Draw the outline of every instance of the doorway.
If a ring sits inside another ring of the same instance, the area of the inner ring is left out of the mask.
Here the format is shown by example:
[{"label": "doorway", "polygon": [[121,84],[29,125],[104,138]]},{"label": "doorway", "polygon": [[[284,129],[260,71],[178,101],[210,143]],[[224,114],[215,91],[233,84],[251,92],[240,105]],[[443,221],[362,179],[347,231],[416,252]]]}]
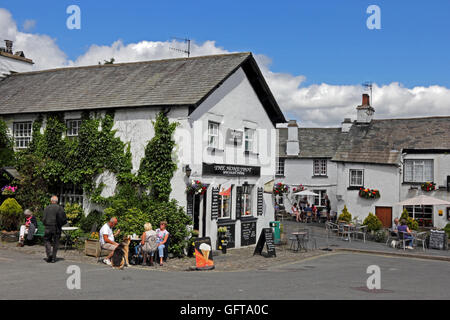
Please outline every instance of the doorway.
[{"label": "doorway", "polygon": [[192,200],[193,202],[193,216],[194,230],[198,230],[199,232],[199,236],[201,237],[205,237],[206,235],[206,217],[207,199],[207,195],[206,191],[203,195],[199,195],[199,194],[194,195]]},{"label": "doorway", "polygon": [[380,219],[383,225],[383,227],[388,228],[392,227],[392,207],[376,207],[376,213],[375,211],[376,216]]}]

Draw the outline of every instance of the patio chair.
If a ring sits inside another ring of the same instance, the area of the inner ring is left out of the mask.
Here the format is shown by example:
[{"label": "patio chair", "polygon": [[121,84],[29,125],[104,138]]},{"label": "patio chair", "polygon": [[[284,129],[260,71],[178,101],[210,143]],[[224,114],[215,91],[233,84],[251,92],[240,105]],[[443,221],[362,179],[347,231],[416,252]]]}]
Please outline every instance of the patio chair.
[{"label": "patio chair", "polygon": [[316,250],[317,248],[317,242],[313,234],[313,229],[305,228],[306,236],[303,237],[303,241],[305,244],[305,248],[307,251],[307,245],[310,244],[311,246],[311,250]]},{"label": "patio chair", "polygon": [[362,235],[364,243],[365,243],[366,234],[367,230],[367,226],[365,225],[358,225],[360,226],[356,226],[355,230],[353,231],[353,235],[355,239],[356,239],[358,235]]},{"label": "patio chair", "polygon": [[398,232],[395,231],[391,228],[389,228],[388,231],[388,235],[386,243],[386,245],[389,245],[389,241],[390,241],[394,240],[399,241],[399,237]]},{"label": "patio chair", "polygon": [[397,231],[398,233],[398,240],[401,244],[404,251],[406,248],[406,241],[408,241],[411,239],[405,239],[405,237],[404,236],[406,232],[401,231]]},{"label": "patio chair", "polygon": [[343,240],[348,240],[350,243],[351,241],[351,237],[354,231],[352,229],[349,225],[344,224],[340,224],[339,227],[339,231]]},{"label": "patio chair", "polygon": [[427,232],[419,232],[421,233],[417,233],[414,239],[414,241],[417,245],[417,242],[421,242],[422,243],[423,251],[425,251],[426,246]]},{"label": "patio chair", "polygon": [[[292,236],[289,237],[290,245],[290,250],[294,251],[298,251],[299,249],[299,245],[297,237],[292,235]],[[295,248],[296,246],[296,250]]]}]

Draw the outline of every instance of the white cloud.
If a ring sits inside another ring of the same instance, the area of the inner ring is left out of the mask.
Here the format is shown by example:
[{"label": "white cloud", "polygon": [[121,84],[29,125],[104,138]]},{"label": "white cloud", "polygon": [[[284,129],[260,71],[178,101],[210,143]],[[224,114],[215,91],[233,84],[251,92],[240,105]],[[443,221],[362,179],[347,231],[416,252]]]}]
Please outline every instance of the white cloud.
[{"label": "white cloud", "polygon": [[[303,126],[331,126],[338,125],[346,117],[355,118],[356,112],[355,107],[361,103],[361,95],[364,91],[361,85],[330,85],[325,83],[303,86],[306,79],[305,75],[295,75],[284,73],[277,73],[270,70],[271,60],[265,55],[254,55],[274,95],[287,118],[297,118]],[[183,50],[185,46],[184,42],[170,41],[142,41],[125,45],[120,39],[108,46],[91,45],[85,53],[73,61],[69,60],[66,55],[56,44],[56,40],[46,35],[35,34],[19,31],[16,23],[8,11],[0,8],[0,40],[7,39],[14,41],[14,51],[20,50],[25,52],[26,56],[34,60],[34,69],[43,69],[68,66],[94,65],[114,57],[115,63],[181,57],[182,53],[170,49],[171,47]],[[375,84],[373,88],[374,99],[373,104],[376,110],[376,118],[410,117],[438,115],[450,115],[450,89],[440,86],[406,88],[395,82],[388,85],[379,86]],[[218,47],[214,41],[206,41],[202,43],[191,42],[192,56],[229,53],[226,49]]]},{"label": "white cloud", "polygon": [[24,31],[30,31],[35,28],[36,24],[36,21],[31,19],[28,19],[24,21],[23,26],[24,27],[22,27]]}]

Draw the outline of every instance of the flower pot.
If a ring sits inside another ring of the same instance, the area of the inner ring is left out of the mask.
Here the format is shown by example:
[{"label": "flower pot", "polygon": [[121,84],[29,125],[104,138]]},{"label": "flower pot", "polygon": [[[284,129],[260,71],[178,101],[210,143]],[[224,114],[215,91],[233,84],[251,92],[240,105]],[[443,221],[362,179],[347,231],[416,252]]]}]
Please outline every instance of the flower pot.
[{"label": "flower pot", "polygon": [[1,234],[1,240],[7,242],[17,242],[19,239],[19,231],[2,231]]},{"label": "flower pot", "polygon": [[96,257],[100,256],[101,250],[101,248],[99,240],[93,239],[88,239],[86,240],[85,241],[85,255],[90,256],[92,256]]}]

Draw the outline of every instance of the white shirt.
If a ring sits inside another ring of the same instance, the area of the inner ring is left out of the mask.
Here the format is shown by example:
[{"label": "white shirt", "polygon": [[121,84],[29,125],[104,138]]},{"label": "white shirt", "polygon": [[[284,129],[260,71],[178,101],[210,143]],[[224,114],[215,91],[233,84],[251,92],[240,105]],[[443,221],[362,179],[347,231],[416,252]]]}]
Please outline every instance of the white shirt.
[{"label": "white shirt", "polygon": [[107,235],[109,240],[114,242],[114,235],[112,230],[108,223],[107,223],[103,225],[99,232],[99,234],[100,244],[103,245],[105,244],[104,237],[102,236]]}]

